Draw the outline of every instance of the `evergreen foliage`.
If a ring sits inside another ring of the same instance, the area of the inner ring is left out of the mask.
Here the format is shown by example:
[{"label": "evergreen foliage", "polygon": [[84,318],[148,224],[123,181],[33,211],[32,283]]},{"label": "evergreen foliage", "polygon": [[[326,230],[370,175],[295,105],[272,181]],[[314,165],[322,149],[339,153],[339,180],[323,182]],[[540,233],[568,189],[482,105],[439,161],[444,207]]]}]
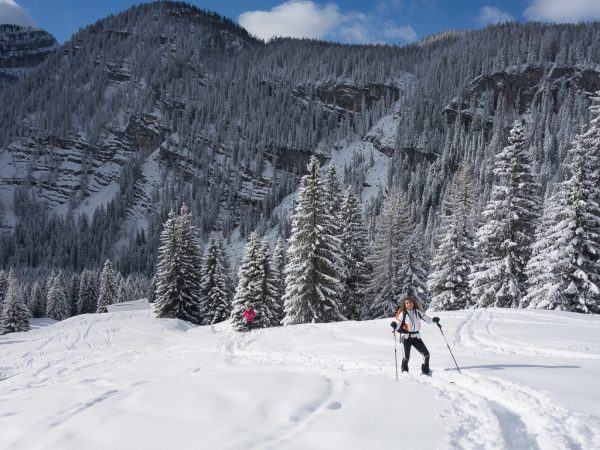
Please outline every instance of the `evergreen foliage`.
[{"label": "evergreen foliage", "polygon": [[212,240],[206,250],[204,255],[201,273],[201,312],[203,324],[211,325],[228,319],[231,312],[231,293],[228,284],[228,279],[227,268],[225,263],[226,257],[223,251],[222,241],[218,241]]},{"label": "evergreen foliage", "polygon": [[341,295],[343,291],[342,283],[345,276],[339,238],[332,234],[334,217],[330,212],[325,200],[326,196],[320,172],[320,164],[314,155],[307,166],[308,173],[302,178],[297,205],[292,220],[292,234],[288,251],[288,264],[286,268],[286,292],[284,296],[284,305],[285,317],[283,323],[287,325],[292,324],[316,322],[321,323],[345,319],[341,311]]},{"label": "evergreen foliage", "polygon": [[524,136],[524,127],[517,121],[509,134],[509,144],[495,157],[494,172],[496,180],[493,185],[491,196],[482,214],[484,222],[478,230],[475,245],[481,255],[481,260],[475,267],[469,279],[472,298],[477,299],[477,306],[495,306],[516,308],[520,306],[527,287],[526,282],[525,266],[530,257],[536,223],[539,213],[539,186],[532,173],[531,160]]},{"label": "evergreen foliage", "polygon": [[600,116],[600,98],[596,97],[592,110],[592,119],[588,130],[576,138],[570,153],[569,177],[560,184],[555,195],[546,201],[543,218],[536,232],[536,242],[533,248],[533,256],[527,266],[527,273],[530,278],[530,285],[523,303],[531,308],[554,309],[587,313],[600,313]]},{"label": "evergreen foliage", "polygon": [[99,313],[103,313],[107,311],[107,306],[115,303],[117,294],[115,283],[115,276],[113,272],[111,260],[107,259],[100,275],[100,282],[98,291],[97,312]]},{"label": "evergreen foliage", "polygon": [[414,226],[409,215],[409,205],[405,194],[396,188],[391,190],[381,212],[377,220],[374,239],[368,260],[373,269],[373,274],[367,286],[367,296],[371,301],[365,315],[369,318],[379,318],[388,317],[394,314],[401,299],[399,295],[403,289],[400,284],[402,275],[410,275],[402,267],[402,262],[406,260],[405,252],[406,248],[404,244],[409,240]]},{"label": "evergreen foliage", "polygon": [[61,271],[51,276],[48,285],[46,315],[49,318],[59,321],[66,319],[70,316],[70,305]]},{"label": "evergreen foliage", "polygon": [[3,307],[0,313],[0,334],[28,331],[30,327],[29,321],[31,317],[30,311],[26,305],[19,283],[12,269],[7,278],[8,285],[4,295],[4,300]]},{"label": "evergreen foliage", "polygon": [[431,297],[430,309],[435,311],[464,309],[472,305],[468,280],[469,275],[476,259],[473,246],[473,225],[471,215],[475,206],[475,198],[477,185],[473,167],[462,165],[457,172],[447,194],[443,204],[441,224],[439,230],[440,241],[436,249],[428,279],[428,287]]},{"label": "evergreen foliage", "polygon": [[363,224],[361,206],[356,197],[352,187],[348,185],[341,206],[340,214],[341,224],[341,246],[346,276],[344,280],[344,288],[342,313],[350,320],[361,320],[364,307],[364,291],[369,277],[369,265],[367,261],[368,249],[366,230]]}]

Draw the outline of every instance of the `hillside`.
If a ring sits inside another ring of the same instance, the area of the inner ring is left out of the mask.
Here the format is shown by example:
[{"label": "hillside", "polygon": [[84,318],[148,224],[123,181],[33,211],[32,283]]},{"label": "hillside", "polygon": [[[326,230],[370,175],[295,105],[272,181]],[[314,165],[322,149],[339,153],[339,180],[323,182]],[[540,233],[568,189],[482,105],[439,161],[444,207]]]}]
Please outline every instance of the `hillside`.
[{"label": "hillside", "polygon": [[338,448],[354,449],[395,447],[429,449],[439,448],[488,449],[588,449],[600,447],[600,417],[598,413],[600,368],[599,317],[557,312],[484,309],[441,313],[443,328],[463,372],[458,374],[439,331],[428,325],[422,335],[432,354],[433,377],[418,376],[419,357],[411,357],[411,373],[395,381],[394,350],[389,320],[281,327],[240,334],[232,332],[226,322],[213,327],[193,327],[182,321],[156,319],[144,312],[77,316],[59,323],[38,320],[31,332],[0,336],[0,373],[2,438],[0,448],[14,450],[35,448],[88,449],[169,448],[177,441],[177,448],[278,449]]},{"label": "hillside", "polygon": [[[26,78],[0,93],[0,204],[0,226],[5,236],[0,242],[1,266],[57,266],[74,271],[98,266],[109,257],[122,272],[153,273],[160,227],[170,209],[185,201],[191,208],[203,242],[216,232],[239,246],[251,231],[289,233],[289,196],[295,191],[310,153],[343,161],[342,182],[362,194],[368,228],[374,223],[389,183],[399,184],[408,192],[414,215],[430,244],[439,224],[439,209],[457,164],[464,162],[479,166],[478,206],[484,204],[490,192],[492,156],[506,143],[508,129],[517,117],[528,121],[527,136],[544,195],[562,178],[567,150],[580,125],[586,122],[591,93],[600,88],[600,27],[598,23],[575,25],[507,24],[459,33],[449,33],[406,46],[352,46],[305,40],[281,39],[265,43],[256,40],[231,20],[180,2],[158,2],[138,6],[84,28]],[[372,160],[388,159],[375,177]],[[60,238],[65,233],[73,237],[67,242]],[[143,229],[145,245],[138,245]]]}]

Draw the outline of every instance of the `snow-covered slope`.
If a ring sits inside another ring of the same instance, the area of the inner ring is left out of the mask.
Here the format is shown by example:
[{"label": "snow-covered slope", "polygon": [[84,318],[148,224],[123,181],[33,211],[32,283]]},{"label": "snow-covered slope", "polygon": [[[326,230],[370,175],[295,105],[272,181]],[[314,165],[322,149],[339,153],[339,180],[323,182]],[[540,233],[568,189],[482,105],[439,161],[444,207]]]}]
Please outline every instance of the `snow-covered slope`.
[{"label": "snow-covered slope", "polygon": [[600,317],[567,313],[487,309],[442,314],[444,330],[463,372],[458,374],[439,331],[431,325],[422,331],[432,355],[433,377],[417,375],[420,358],[412,356],[410,373],[395,381],[394,346],[388,320],[283,327],[242,334],[231,332],[227,323],[212,327],[191,327],[182,321],[154,319],[148,311],[79,316],[59,323],[38,322],[31,332],[0,336],[0,447],[4,449],[162,449],[166,448],[263,449],[381,448],[584,449],[600,448]]}]

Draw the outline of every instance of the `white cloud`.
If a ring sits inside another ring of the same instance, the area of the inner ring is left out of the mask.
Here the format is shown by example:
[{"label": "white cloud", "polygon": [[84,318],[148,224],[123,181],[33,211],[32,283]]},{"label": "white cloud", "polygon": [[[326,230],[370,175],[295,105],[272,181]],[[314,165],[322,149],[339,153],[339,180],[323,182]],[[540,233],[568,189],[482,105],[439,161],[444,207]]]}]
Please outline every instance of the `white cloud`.
[{"label": "white cloud", "polygon": [[483,26],[505,22],[512,21],[515,19],[511,15],[504,11],[496,7],[490,6],[485,6],[481,8],[481,9],[479,14],[477,18],[478,23]]},{"label": "white cloud", "polygon": [[304,0],[290,0],[267,11],[250,11],[242,13],[238,19],[239,23],[252,34],[266,41],[273,37],[321,38],[330,32],[343,21],[343,17],[336,5],[327,5],[322,7],[310,1]]},{"label": "white cloud", "polygon": [[15,24],[25,26],[34,26],[34,23],[29,13],[26,9],[22,7],[12,0],[0,0],[0,24]]},{"label": "white cloud", "polygon": [[411,42],[417,39],[417,35],[416,31],[409,25],[405,26],[398,26],[391,23],[383,28],[382,32],[384,36],[390,40],[396,41],[400,41]]},{"label": "white cloud", "polygon": [[523,12],[524,16],[531,20],[547,21],[554,22],[574,22],[594,20],[600,19],[600,0],[532,0],[532,4]]},{"label": "white cloud", "polygon": [[387,20],[382,26],[382,19],[376,15],[367,14],[359,12],[342,12],[338,6],[332,3],[321,5],[310,0],[290,0],[267,11],[248,11],[241,14],[238,18],[238,22],[252,34],[267,41],[274,37],[312,38],[334,40],[349,43],[361,43],[408,42],[416,39],[416,33],[410,25],[400,26]]}]

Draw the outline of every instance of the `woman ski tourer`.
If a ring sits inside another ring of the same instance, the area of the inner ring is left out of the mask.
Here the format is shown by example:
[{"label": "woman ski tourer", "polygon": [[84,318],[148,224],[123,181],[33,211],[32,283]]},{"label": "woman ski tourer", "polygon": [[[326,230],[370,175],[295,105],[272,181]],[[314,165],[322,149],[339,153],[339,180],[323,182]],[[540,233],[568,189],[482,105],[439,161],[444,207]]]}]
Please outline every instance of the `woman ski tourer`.
[{"label": "woman ski tourer", "polygon": [[418,302],[414,297],[406,297],[402,302],[396,314],[396,318],[391,324],[394,334],[399,331],[404,350],[404,355],[401,366],[402,372],[408,372],[408,364],[410,357],[411,347],[415,347],[416,350],[420,352],[424,359],[421,369],[423,374],[430,374],[429,361],[430,355],[428,350],[420,336],[421,320],[430,324],[439,322],[439,318],[435,317],[431,318],[422,311]]},{"label": "woman ski tourer", "polygon": [[242,315],[242,320],[246,325],[246,326],[249,332],[252,328],[252,324],[256,316],[256,312],[253,308],[253,307],[250,303],[246,303],[245,305],[245,309]]}]

